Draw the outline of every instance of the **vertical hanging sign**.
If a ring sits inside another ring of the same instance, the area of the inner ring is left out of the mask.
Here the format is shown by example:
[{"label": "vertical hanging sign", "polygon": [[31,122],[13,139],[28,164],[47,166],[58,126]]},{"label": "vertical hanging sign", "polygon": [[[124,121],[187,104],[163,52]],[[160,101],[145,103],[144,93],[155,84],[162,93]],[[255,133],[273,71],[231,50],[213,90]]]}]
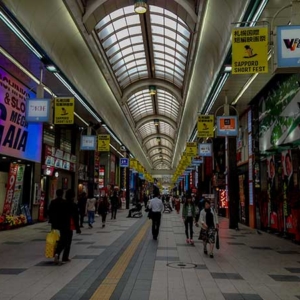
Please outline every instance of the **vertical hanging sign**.
[{"label": "vertical hanging sign", "polygon": [[55,99],[54,112],[54,124],[63,125],[67,125],[74,124],[74,111],[75,103],[74,98],[57,98]]},{"label": "vertical hanging sign", "polygon": [[110,150],[110,135],[105,134],[102,134],[98,135],[98,151],[101,152],[109,152]]},{"label": "vertical hanging sign", "polygon": [[3,210],[3,214],[5,215],[9,215],[11,214],[11,210],[14,194],[15,187],[17,174],[18,169],[18,165],[16,164],[10,164],[10,168],[8,178],[8,182],[6,188],[6,193],[4,205]]},{"label": "vertical hanging sign", "polygon": [[207,138],[214,137],[214,116],[212,115],[199,115],[198,118],[197,128],[198,132],[198,138]]},{"label": "vertical hanging sign", "polygon": [[264,73],[268,73],[268,50],[269,46],[268,27],[244,27],[242,28],[234,28],[232,31],[232,74],[243,74]]}]

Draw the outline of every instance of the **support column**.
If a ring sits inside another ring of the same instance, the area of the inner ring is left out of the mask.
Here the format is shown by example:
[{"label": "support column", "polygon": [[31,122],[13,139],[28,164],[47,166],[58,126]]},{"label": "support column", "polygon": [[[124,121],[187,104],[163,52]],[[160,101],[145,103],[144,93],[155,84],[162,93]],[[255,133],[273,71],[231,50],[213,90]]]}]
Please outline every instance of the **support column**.
[{"label": "support column", "polygon": [[228,140],[228,166],[227,170],[228,174],[228,189],[229,203],[228,201],[229,209],[229,228],[232,229],[237,229],[238,227],[239,215],[239,191],[238,189],[239,185],[237,173],[236,149],[236,138],[234,137],[229,137]]}]

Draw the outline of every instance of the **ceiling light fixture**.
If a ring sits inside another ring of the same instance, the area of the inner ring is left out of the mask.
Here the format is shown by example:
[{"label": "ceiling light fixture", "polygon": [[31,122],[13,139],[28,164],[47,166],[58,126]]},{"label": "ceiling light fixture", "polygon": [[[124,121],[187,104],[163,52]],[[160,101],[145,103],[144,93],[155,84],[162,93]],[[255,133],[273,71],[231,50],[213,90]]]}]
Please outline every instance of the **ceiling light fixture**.
[{"label": "ceiling light fixture", "polygon": [[225,74],[226,73],[230,73],[232,70],[232,66],[228,65],[226,65],[224,69]]},{"label": "ceiling light fixture", "polygon": [[24,35],[13,23],[1,10],[0,12],[0,19],[11,29],[26,46],[40,59],[42,58],[42,56],[38,51],[28,40]]},{"label": "ceiling light fixture", "polygon": [[156,86],[152,85],[150,85],[149,88],[149,94],[151,95],[155,95],[156,93]]},{"label": "ceiling light fixture", "polygon": [[58,72],[57,68],[53,65],[46,65],[46,69],[51,72]]},{"label": "ceiling light fixture", "polygon": [[148,9],[147,5],[146,0],[135,0],[134,7],[134,9],[135,13],[139,14],[143,14],[147,12],[147,7]]},{"label": "ceiling light fixture", "polygon": [[155,126],[159,126],[159,120],[158,119],[154,119],[154,124]]}]

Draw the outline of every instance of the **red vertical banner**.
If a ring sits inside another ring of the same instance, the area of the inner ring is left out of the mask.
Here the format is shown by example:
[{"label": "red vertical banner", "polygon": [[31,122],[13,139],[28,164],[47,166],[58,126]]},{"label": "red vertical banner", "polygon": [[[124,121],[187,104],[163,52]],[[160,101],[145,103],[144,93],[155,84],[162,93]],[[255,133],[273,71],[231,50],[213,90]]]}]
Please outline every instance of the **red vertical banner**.
[{"label": "red vertical banner", "polygon": [[3,214],[6,215],[10,215],[11,213],[12,201],[13,201],[15,186],[18,168],[18,165],[16,164],[10,164],[10,168],[9,172],[8,181],[6,189],[6,194],[3,209]]},{"label": "red vertical banner", "polygon": [[41,191],[39,205],[39,211],[38,220],[42,222],[45,221],[44,216],[44,212],[45,196],[45,192],[43,191]]}]

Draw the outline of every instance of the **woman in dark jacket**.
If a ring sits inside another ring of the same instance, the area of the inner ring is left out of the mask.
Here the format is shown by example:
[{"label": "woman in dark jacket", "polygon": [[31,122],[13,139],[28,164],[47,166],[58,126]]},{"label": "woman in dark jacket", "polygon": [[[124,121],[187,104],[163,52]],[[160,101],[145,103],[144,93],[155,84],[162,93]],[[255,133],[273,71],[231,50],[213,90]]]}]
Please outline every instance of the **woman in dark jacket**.
[{"label": "woman in dark jacket", "polygon": [[106,196],[105,196],[101,198],[98,208],[98,212],[100,216],[101,214],[102,220],[102,228],[104,228],[105,227],[106,217],[108,213],[109,209],[109,204],[108,200]]},{"label": "woman in dark jacket", "polygon": [[69,257],[71,246],[73,234],[73,230],[76,230],[77,234],[81,233],[79,222],[78,207],[74,202],[75,192],[71,189],[66,192],[66,200],[64,200],[63,206],[65,209],[65,217],[66,221],[63,226],[60,230],[60,239],[57,246],[54,262],[59,264],[59,258],[61,253],[63,252],[62,263],[66,263],[70,261]]},{"label": "woman in dark jacket", "polygon": [[[186,201],[183,206],[182,213],[182,217],[184,221],[185,225],[186,241],[188,244],[194,245],[193,236],[193,223],[196,215],[195,206],[193,202],[192,203],[192,199],[191,195],[188,195],[186,199]],[[190,234],[189,236],[189,232],[190,230]]]}]

